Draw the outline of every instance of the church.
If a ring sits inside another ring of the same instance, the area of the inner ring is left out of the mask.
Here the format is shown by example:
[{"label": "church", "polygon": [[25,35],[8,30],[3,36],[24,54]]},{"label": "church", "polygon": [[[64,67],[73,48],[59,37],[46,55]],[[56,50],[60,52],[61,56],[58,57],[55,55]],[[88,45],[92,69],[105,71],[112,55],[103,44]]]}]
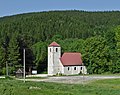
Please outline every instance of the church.
[{"label": "church", "polygon": [[65,52],[61,57],[61,48],[59,44],[55,42],[52,42],[48,47],[48,75],[60,75],[58,74],[66,75],[70,75],[81,74],[79,73],[83,74],[87,74],[87,70],[82,61],[81,53],[71,52]]}]

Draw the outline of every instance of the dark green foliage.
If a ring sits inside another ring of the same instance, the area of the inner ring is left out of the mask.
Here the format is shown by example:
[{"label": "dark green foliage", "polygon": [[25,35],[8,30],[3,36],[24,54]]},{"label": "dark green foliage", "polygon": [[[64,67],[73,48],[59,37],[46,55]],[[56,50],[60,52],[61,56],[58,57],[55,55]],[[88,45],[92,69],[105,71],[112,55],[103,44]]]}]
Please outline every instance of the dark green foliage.
[{"label": "dark green foliage", "polygon": [[[23,64],[23,49],[26,49],[26,71],[29,71],[31,67],[32,66],[36,65],[39,72],[41,72],[47,69],[47,46],[53,41],[55,41],[61,45],[62,49],[62,53],[67,52],[81,52],[83,57],[83,61],[86,65],[89,73],[103,73],[107,72],[114,73],[119,73],[120,71],[120,63],[119,59],[120,55],[119,50],[120,52],[120,36],[119,38],[120,32],[119,26],[120,24],[120,12],[116,11],[117,12],[93,12],[77,11],[73,10],[75,11],[54,11],[48,12],[32,13],[0,18],[0,74],[2,74],[2,71],[5,71],[5,64],[6,62],[11,63],[11,67],[21,67]],[[11,68],[11,71],[15,69],[16,68]]]},{"label": "dark green foliage", "polygon": [[20,60],[19,55],[20,57],[19,50],[19,46],[17,45],[19,45],[17,41],[17,38],[15,34],[13,34],[9,42],[8,49],[8,63],[10,68],[8,68],[12,71],[9,73],[14,73],[12,72],[16,69],[15,68],[21,67],[19,62]]},{"label": "dark green foliage", "polygon": [[5,67],[4,62],[4,51],[2,47],[0,47],[0,75],[3,73],[2,68]]},{"label": "dark green foliage", "polygon": [[88,66],[89,73],[102,73],[110,71],[109,68],[110,67],[112,63],[111,62],[111,58],[110,60],[109,55],[108,53],[109,49],[107,45],[106,46],[106,42],[104,38],[99,36],[95,37],[88,38],[85,42],[84,51],[85,49],[85,51],[83,55],[84,55],[83,58],[85,59],[84,63],[86,63],[87,68]]},{"label": "dark green foliage", "polygon": [[113,26],[118,25],[120,24],[120,17],[119,19],[120,13],[118,12],[93,12],[75,11],[63,11],[59,12],[55,11],[56,12],[48,12],[36,13],[26,14],[9,17],[5,17],[0,19],[0,28],[2,34],[0,35],[4,35],[2,32],[9,32],[8,34],[9,36],[15,33],[16,32],[20,33],[21,35],[25,35],[27,39],[33,43],[37,43],[35,42],[37,41],[43,40],[42,41],[48,40],[55,35],[60,35],[64,38],[62,39],[69,38],[87,38],[96,35],[101,35],[106,32],[106,30]]},{"label": "dark green foliage", "polygon": [[32,46],[32,50],[35,57],[34,63],[37,67],[38,68],[38,72],[42,72],[46,70],[47,68],[47,46],[45,42],[39,42],[37,43]]}]

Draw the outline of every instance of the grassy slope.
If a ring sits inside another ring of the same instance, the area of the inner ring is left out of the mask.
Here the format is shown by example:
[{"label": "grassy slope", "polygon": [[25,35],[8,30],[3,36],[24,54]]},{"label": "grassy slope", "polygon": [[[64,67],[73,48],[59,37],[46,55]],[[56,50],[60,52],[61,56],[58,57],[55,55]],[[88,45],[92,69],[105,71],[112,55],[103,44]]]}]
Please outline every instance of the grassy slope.
[{"label": "grassy slope", "polygon": [[120,95],[120,81],[119,79],[109,80],[102,80],[96,81],[92,83],[85,85],[74,85],[64,84],[50,83],[38,82],[40,83],[36,82],[28,82],[24,83],[21,81],[12,80],[8,79],[0,79],[0,95]]}]

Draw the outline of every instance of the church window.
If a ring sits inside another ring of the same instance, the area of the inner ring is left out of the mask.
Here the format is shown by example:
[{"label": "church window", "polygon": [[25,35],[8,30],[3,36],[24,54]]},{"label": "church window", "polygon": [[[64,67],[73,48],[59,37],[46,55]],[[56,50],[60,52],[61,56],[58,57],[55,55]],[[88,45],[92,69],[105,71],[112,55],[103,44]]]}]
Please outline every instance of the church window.
[{"label": "church window", "polygon": [[69,66],[68,69],[69,70],[70,70]]},{"label": "church window", "polygon": [[81,69],[82,71],[82,66]]},{"label": "church window", "polygon": [[76,67],[74,67],[74,70],[76,70]]},{"label": "church window", "polygon": [[50,47],[50,51],[51,53],[51,49]]},{"label": "church window", "polygon": [[56,48],[56,52],[58,52],[58,48]]}]

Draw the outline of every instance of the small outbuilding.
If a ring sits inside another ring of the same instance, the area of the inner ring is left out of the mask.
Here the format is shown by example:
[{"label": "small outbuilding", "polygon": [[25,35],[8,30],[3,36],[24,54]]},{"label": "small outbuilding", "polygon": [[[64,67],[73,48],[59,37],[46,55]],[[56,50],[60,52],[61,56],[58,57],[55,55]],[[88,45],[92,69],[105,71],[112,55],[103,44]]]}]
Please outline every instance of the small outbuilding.
[{"label": "small outbuilding", "polygon": [[24,72],[23,68],[19,68],[16,72],[16,73],[15,77],[18,78],[23,78]]}]

